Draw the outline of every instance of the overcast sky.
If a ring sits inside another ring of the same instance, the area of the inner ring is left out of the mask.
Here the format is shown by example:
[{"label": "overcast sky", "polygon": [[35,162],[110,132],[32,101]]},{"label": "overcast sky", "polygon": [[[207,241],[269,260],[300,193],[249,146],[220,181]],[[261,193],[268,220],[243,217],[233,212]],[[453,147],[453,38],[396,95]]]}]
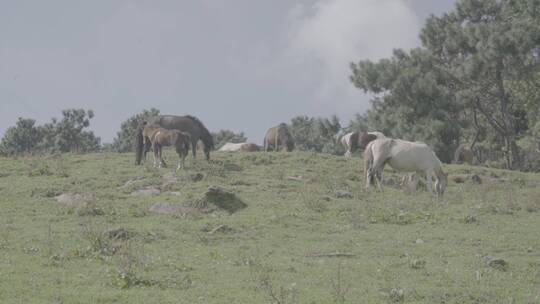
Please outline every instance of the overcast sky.
[{"label": "overcast sky", "polygon": [[20,117],[35,118],[40,123],[49,121],[51,117],[61,117],[61,109],[78,108],[93,109],[96,115],[90,126],[104,142],[111,142],[119,128],[121,122],[144,109],[155,107],[165,114],[191,114],[200,118],[211,131],[226,129],[245,132],[251,141],[260,142],[267,128],[282,122],[289,122],[295,115],[326,116],[336,114],[346,123],[355,113],[365,111],[369,106],[369,98],[349,83],[349,62],[364,59],[376,60],[390,55],[394,47],[408,49],[419,45],[418,35],[426,17],[453,9],[455,0],[203,0],[135,1],[122,0],[62,1],[8,1],[0,0],[0,135]]}]

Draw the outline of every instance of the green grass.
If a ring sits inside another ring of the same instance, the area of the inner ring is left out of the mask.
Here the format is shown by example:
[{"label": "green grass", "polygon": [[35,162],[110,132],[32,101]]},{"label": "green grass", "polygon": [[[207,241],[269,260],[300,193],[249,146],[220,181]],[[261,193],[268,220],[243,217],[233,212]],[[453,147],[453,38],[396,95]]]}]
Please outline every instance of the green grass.
[{"label": "green grass", "polygon": [[[171,174],[171,169],[154,169],[148,166],[134,166],[133,154],[112,154],[68,155],[12,159],[0,157],[0,303],[540,303],[540,179],[539,175],[465,166],[444,166],[450,174],[449,186],[442,200],[435,200],[425,190],[410,196],[398,188],[385,187],[383,191],[365,190],[360,160],[309,153],[261,153],[213,153],[214,162],[187,160],[186,170],[178,172],[178,182],[168,182],[162,177]],[[209,213],[190,212],[183,215],[156,215],[147,210],[155,203],[162,202],[187,206],[203,197],[209,185],[221,186],[235,193],[248,207],[232,214],[220,211]],[[67,206],[57,203],[54,197],[63,193],[77,193],[87,197],[87,203],[80,206]],[[131,192],[146,186],[157,186],[163,190],[159,195],[143,197],[132,196]],[[452,176],[475,173],[481,177],[482,184],[452,182]],[[488,267],[489,257],[502,258],[509,264],[506,270]],[[337,190],[348,190],[354,198],[335,198]],[[122,229],[115,237],[103,233],[110,229]],[[170,163],[177,161],[172,151],[165,151]],[[201,181],[192,181],[195,173],[204,175]],[[230,229],[208,232],[224,224]],[[399,175],[389,171],[384,174],[398,179]],[[353,256],[331,256],[332,253],[347,253]],[[122,187],[128,181],[136,178],[132,184]]]}]

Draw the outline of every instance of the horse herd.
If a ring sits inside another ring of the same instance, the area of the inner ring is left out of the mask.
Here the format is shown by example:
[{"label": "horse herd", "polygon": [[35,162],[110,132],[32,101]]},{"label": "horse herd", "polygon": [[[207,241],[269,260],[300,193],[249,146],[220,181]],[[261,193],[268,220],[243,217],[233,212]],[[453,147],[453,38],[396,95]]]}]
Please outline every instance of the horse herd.
[{"label": "horse herd", "polygon": [[[448,181],[448,175],[443,171],[441,162],[429,146],[421,142],[411,142],[399,139],[388,138],[380,132],[369,132],[359,131],[348,133],[341,137],[341,142],[346,150],[345,157],[351,157],[354,152],[360,150],[364,150],[364,172],[366,179],[366,189],[375,184],[381,189],[382,173],[386,163],[399,172],[415,172],[426,176],[428,190],[433,194],[432,181],[435,177],[435,194],[439,197],[443,195]],[[185,158],[188,154],[190,147],[195,158],[199,141],[207,160],[210,160],[210,151],[215,149],[212,135],[200,120],[193,116],[158,115],[144,120],[138,125],[135,133],[136,159],[136,164],[140,165],[142,161],[146,159],[146,153],[152,149],[155,167],[166,166],[161,153],[163,146],[174,146],[180,159],[176,170],[183,168]],[[277,126],[270,128],[266,133],[262,147],[252,143],[226,143],[218,151],[243,151],[250,152],[264,150],[265,152],[272,151],[292,151],[295,146],[294,140],[286,124],[282,123]]]}]

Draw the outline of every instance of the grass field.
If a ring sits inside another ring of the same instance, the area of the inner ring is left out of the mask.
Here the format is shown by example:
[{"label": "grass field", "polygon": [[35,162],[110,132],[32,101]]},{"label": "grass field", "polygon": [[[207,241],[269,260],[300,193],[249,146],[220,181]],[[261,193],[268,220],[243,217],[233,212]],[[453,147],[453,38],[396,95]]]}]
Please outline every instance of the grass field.
[{"label": "grass field", "polygon": [[[540,175],[465,166],[446,165],[445,170],[450,173],[449,186],[442,200],[436,200],[423,190],[411,196],[396,187],[365,191],[360,160],[313,153],[261,153],[213,154],[213,162],[187,160],[186,169],[173,178],[170,169],[154,169],[149,166],[134,166],[133,154],[113,154],[65,155],[11,159],[0,157],[0,303],[540,303]],[[205,193],[210,185],[220,186],[236,194],[248,207],[232,213],[219,209],[210,210],[202,208]],[[176,208],[175,214],[157,214],[148,210],[156,203]],[[161,191],[153,195],[143,196],[132,195],[135,190],[150,186]],[[77,198],[61,203],[54,198],[61,194],[80,194]],[[483,182],[477,185],[468,177],[477,174]],[[397,180],[399,176],[390,170],[384,174]],[[171,150],[167,152],[167,160],[176,160]],[[456,184],[457,176],[466,180]]]}]

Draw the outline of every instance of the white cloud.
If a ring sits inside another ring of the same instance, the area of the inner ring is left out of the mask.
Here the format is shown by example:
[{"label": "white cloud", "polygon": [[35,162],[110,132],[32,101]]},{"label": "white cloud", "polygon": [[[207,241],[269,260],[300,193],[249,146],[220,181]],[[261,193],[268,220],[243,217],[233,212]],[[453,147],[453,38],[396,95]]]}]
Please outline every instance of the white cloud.
[{"label": "white cloud", "polygon": [[393,48],[402,48],[407,49],[417,46],[419,42],[418,35],[420,27],[418,18],[405,0],[320,0],[309,6],[301,5],[294,7],[289,14],[289,19],[291,23],[288,39],[287,57],[291,58],[301,66],[308,67],[305,73],[316,73],[305,77],[317,77],[317,99],[314,105],[322,113],[332,112],[340,114],[362,111],[368,107],[368,98],[359,90],[353,87],[348,78],[350,74],[349,63],[364,59],[377,60],[381,58],[390,56]]}]

